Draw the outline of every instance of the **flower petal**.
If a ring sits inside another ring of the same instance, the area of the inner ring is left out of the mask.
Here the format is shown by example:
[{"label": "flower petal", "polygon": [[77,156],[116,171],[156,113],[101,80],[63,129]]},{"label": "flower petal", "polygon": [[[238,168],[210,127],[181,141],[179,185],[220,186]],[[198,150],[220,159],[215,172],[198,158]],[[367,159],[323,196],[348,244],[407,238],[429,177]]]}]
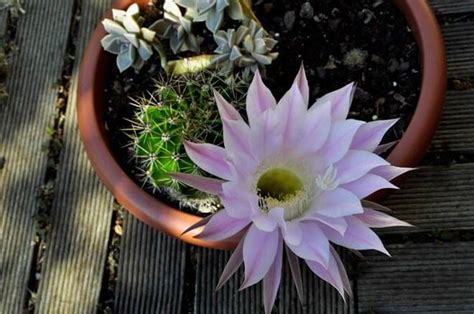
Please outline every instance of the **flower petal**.
[{"label": "flower petal", "polygon": [[222,194],[220,195],[220,199],[224,207],[229,215],[234,218],[240,218],[251,217],[254,211],[254,207],[258,207],[258,197],[256,194],[248,192],[241,188],[238,181],[230,181],[222,184]]},{"label": "flower petal", "polygon": [[252,218],[253,222],[258,229],[262,231],[268,232],[272,232],[276,229],[278,225],[284,224],[284,208],[274,208],[267,214],[259,212]]},{"label": "flower petal", "polygon": [[219,290],[231,277],[238,269],[243,262],[243,247],[244,239],[242,239],[237,246],[228,261],[220,277],[216,290]]},{"label": "flower petal", "polygon": [[250,132],[250,139],[253,151],[258,160],[263,160],[277,153],[281,149],[282,145],[282,137],[277,130],[279,122],[275,113],[273,109],[268,109],[260,115],[260,120],[255,120]]},{"label": "flower petal", "polygon": [[349,150],[345,156],[341,160],[337,162],[334,166],[337,170],[337,177],[339,184],[344,184],[355,180],[360,178],[376,167],[388,165],[390,164],[385,160],[379,156],[369,152],[356,150]]},{"label": "flower petal", "polygon": [[237,219],[230,217],[225,209],[217,212],[210,220],[205,226],[203,231],[196,236],[196,238],[212,241],[217,241],[229,238],[233,236],[245,228],[250,223],[250,219]]},{"label": "flower petal", "polygon": [[327,101],[331,101],[332,113],[332,121],[338,121],[346,119],[348,114],[354,93],[355,92],[354,83],[351,83],[337,90],[327,94],[318,99],[316,103],[312,106],[317,106]]},{"label": "flower petal", "polygon": [[361,126],[358,130],[352,142],[351,149],[363,150],[373,152],[377,148],[386,132],[399,120],[397,119],[393,119],[391,120],[384,120],[369,122]]},{"label": "flower petal", "polygon": [[265,85],[263,82],[259,71],[257,70],[251,83],[247,94],[246,103],[246,109],[249,123],[252,128],[256,120],[260,119],[260,114],[270,108],[275,108],[276,104],[276,100],[271,92]]},{"label": "flower petal", "polygon": [[344,289],[352,300],[353,296],[351,284],[346,271],[344,265],[335,249],[332,246],[330,247],[332,255],[334,258],[338,267],[339,273],[341,277],[344,288]]},{"label": "flower petal", "polygon": [[386,166],[381,166],[373,169],[369,172],[371,173],[382,177],[389,181],[405,173],[416,169],[414,168],[409,168],[399,167],[388,165],[384,165]]},{"label": "flower petal", "polygon": [[353,138],[358,129],[364,122],[356,120],[347,120],[343,121],[338,121],[332,124],[330,132],[325,144],[324,144],[315,157],[319,163],[323,163],[325,168],[326,167],[338,161],[347,153],[350,147]]},{"label": "flower petal", "polygon": [[293,84],[289,91],[287,91],[278,104],[276,108],[276,113],[281,125],[281,132],[283,141],[286,145],[295,143],[297,141],[304,135],[304,126],[303,122],[307,111],[303,98],[297,85]]},{"label": "flower petal", "polygon": [[321,264],[327,267],[329,262],[329,244],[328,240],[326,236],[319,227],[317,223],[311,222],[304,222],[300,223],[302,231],[303,237],[299,245],[293,245],[290,243],[286,242],[287,246],[298,256],[303,259],[316,261]]},{"label": "flower petal", "polygon": [[299,71],[295,79],[294,84],[296,84],[303,98],[305,105],[308,106],[309,102],[309,87],[305,71],[304,66],[305,65],[301,64]]},{"label": "flower petal", "polygon": [[212,144],[202,143],[194,143],[187,141],[183,142],[187,154],[192,161],[202,169],[211,174],[229,181],[232,177],[232,170],[226,160],[227,156],[226,150],[223,148]]},{"label": "flower petal", "polygon": [[300,244],[302,240],[303,236],[303,231],[301,227],[300,221],[290,221],[285,223],[285,227],[282,231],[283,237],[286,243],[296,246]]},{"label": "flower petal", "polygon": [[266,274],[275,260],[280,240],[281,241],[278,229],[276,229],[272,232],[266,232],[259,230],[256,226],[251,225],[245,237],[243,251],[245,270],[245,278],[240,290],[244,289],[260,281]]},{"label": "flower petal", "polygon": [[347,223],[343,217],[338,217],[336,218],[319,215],[318,214],[313,212],[309,215],[303,217],[299,220],[304,221],[311,220],[319,222],[333,229],[342,235],[344,235],[345,231],[347,227]]},{"label": "flower petal", "polygon": [[316,107],[311,107],[308,112],[304,121],[305,135],[301,139],[299,144],[303,147],[299,149],[302,150],[306,153],[310,152],[313,153],[319,150],[324,144],[328,138],[331,128],[331,106],[330,102],[326,102]]},{"label": "flower petal", "polygon": [[313,201],[309,215],[316,214],[334,218],[352,215],[355,214],[362,213],[363,211],[360,201],[354,194],[342,188],[336,188],[329,191],[324,191],[317,197]]},{"label": "flower petal", "polygon": [[215,90],[214,91],[214,96],[218,109],[221,119],[234,120],[243,120],[240,114],[221,94]]},{"label": "flower petal", "polygon": [[244,121],[240,121],[223,119],[222,121],[223,125],[224,133],[224,142],[225,148],[229,157],[234,159],[239,158],[246,158],[246,160],[239,160],[240,167],[244,166],[249,164],[250,159],[254,159],[253,153],[251,149],[250,140],[250,129]]},{"label": "flower petal", "polygon": [[399,188],[388,181],[381,177],[373,174],[369,173],[358,179],[348,183],[341,185],[341,188],[348,190],[354,194],[360,199],[362,199],[381,189],[397,189]]},{"label": "flower petal", "polygon": [[270,314],[274,304],[280,284],[282,269],[283,243],[280,240],[278,243],[277,251],[274,262],[272,264],[269,270],[263,279],[263,297],[265,313]]},{"label": "flower petal", "polygon": [[332,242],[350,249],[361,250],[367,250],[371,249],[379,251],[385,254],[390,256],[390,255],[383,245],[379,237],[368,227],[361,221],[354,217],[346,217],[348,224],[348,228],[343,236],[331,229],[323,226],[323,230],[327,237]]},{"label": "flower petal", "polygon": [[344,290],[344,284],[341,277],[337,263],[333,255],[331,253],[329,263],[327,268],[315,261],[307,260],[305,261],[313,273],[314,273],[319,277],[330,284],[337,289],[341,296],[345,299]]},{"label": "flower petal", "polygon": [[169,173],[168,175],[174,179],[183,183],[189,186],[210,194],[218,195],[222,193],[222,185],[225,181],[217,179],[200,176],[193,175],[182,173]]},{"label": "flower petal", "polygon": [[371,228],[375,228],[400,227],[413,227],[413,225],[395,218],[391,216],[381,212],[368,208],[364,208],[364,213],[355,216],[366,225]]},{"label": "flower petal", "polygon": [[302,304],[304,304],[305,299],[304,298],[303,287],[301,275],[301,271],[299,261],[297,256],[286,246],[285,247],[286,253],[293,281],[295,285],[299,299]]}]

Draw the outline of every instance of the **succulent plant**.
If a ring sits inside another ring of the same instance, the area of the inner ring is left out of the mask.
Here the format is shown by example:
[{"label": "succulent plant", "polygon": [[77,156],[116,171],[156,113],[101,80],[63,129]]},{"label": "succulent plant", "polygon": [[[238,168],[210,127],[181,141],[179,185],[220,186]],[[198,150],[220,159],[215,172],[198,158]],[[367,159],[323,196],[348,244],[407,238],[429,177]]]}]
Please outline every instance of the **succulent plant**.
[{"label": "succulent plant", "polygon": [[231,29],[219,31],[213,36],[218,46],[214,51],[216,54],[212,63],[220,67],[220,70],[224,73],[228,73],[232,72],[235,66],[244,68],[244,76],[248,76],[255,71],[261,66],[270,65],[272,61],[278,57],[278,52],[271,52],[277,43],[264,29],[253,20],[249,20],[245,25],[241,25],[237,30]]},{"label": "succulent plant", "polygon": [[143,21],[140,15],[140,10],[138,4],[132,4],[126,11],[113,9],[113,20],[105,19],[101,22],[108,33],[101,41],[104,50],[117,55],[116,64],[121,73],[132,66],[136,70],[141,69],[144,64],[153,54],[153,49],[160,51],[160,45],[156,37],[156,33],[148,28],[140,27]]},{"label": "succulent plant", "polygon": [[154,90],[150,95],[134,100],[132,104],[137,107],[136,116],[133,122],[132,130],[125,130],[132,140],[131,144],[138,164],[144,175],[143,179],[155,189],[171,188],[177,192],[186,192],[178,182],[167,175],[171,172],[183,172],[191,174],[198,174],[199,170],[186,154],[183,145],[183,140],[192,140],[198,142],[210,142],[218,144],[222,143],[221,123],[217,107],[214,100],[213,91],[217,90],[238,107],[242,108],[247,82],[237,77],[226,79],[216,74],[207,71],[199,73],[157,79]]},{"label": "succulent plant", "polygon": [[171,0],[166,0],[163,7],[164,11],[164,18],[157,21],[149,27],[149,28],[157,33],[162,38],[170,39],[170,46],[174,54],[176,54],[182,51],[188,51],[199,52],[202,39],[196,36],[192,32],[192,26],[193,20],[192,16],[186,14],[183,16],[179,7]]},{"label": "succulent plant", "polygon": [[189,13],[193,15],[195,21],[205,21],[207,27],[212,33],[216,33],[222,25],[225,11],[233,20],[243,20],[245,17],[243,6],[240,0],[173,0],[179,5],[188,9]]}]

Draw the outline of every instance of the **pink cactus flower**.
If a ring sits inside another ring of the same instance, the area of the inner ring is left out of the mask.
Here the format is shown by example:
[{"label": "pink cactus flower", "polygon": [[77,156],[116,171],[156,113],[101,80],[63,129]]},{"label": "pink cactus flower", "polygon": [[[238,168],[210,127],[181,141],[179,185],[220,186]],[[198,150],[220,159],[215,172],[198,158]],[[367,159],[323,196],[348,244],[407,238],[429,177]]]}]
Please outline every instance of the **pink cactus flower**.
[{"label": "pink cactus flower", "polygon": [[298,257],[304,260],[312,272],[336,288],[343,298],[352,294],[348,276],[333,244],[356,250],[373,249],[389,255],[381,241],[371,228],[378,228],[410,225],[377,210],[383,207],[362,199],[381,189],[396,189],[390,180],[411,169],[393,166],[375,153],[385,133],[395,124],[396,120],[365,122],[347,118],[355,86],[350,84],[319,99],[309,109],[309,86],[302,66],[291,88],[278,103],[257,72],[249,88],[246,103],[248,121],[244,120],[236,109],[216,92],[215,97],[223,124],[225,148],[209,144],[185,143],[187,154],[201,169],[220,179],[177,173],[171,174],[173,178],[200,190],[218,195],[223,205],[223,209],[187,230],[205,226],[197,238],[216,241],[241,235],[240,241],[224,270],[218,286],[222,286],[243,263],[245,268],[245,276],[241,290],[262,281],[265,312],[270,314],[280,283],[283,253],[285,249],[294,282],[301,300],[303,296]]}]

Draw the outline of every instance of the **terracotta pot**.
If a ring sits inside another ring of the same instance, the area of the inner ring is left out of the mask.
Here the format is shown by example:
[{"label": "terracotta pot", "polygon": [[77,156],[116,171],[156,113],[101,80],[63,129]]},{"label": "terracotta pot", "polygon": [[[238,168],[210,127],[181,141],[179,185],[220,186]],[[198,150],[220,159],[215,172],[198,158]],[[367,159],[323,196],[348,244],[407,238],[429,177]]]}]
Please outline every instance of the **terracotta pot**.
[{"label": "terracotta pot", "polygon": [[[200,246],[224,249],[234,248],[237,239],[227,241],[215,242],[204,241],[193,238],[195,233],[182,234],[183,230],[197,222],[200,218],[173,208],[156,199],[143,190],[128,177],[112,154],[104,127],[104,89],[108,71],[112,65],[112,57],[102,50],[100,40],[106,33],[100,24],[95,31],[84,54],[79,78],[77,110],[81,137],[91,162],[101,180],[123,206],[139,219],[153,227],[184,241]],[[416,166],[427,149],[440,117],[446,88],[446,67],[443,40],[438,24],[426,0],[394,0],[399,8],[403,11],[414,34],[420,50],[422,73],[421,93],[415,113],[403,137],[387,159],[394,165],[409,167]],[[129,0],[117,0],[112,7],[124,9],[134,2],[144,5],[150,0],[133,1]],[[111,18],[110,9],[105,16]]]}]

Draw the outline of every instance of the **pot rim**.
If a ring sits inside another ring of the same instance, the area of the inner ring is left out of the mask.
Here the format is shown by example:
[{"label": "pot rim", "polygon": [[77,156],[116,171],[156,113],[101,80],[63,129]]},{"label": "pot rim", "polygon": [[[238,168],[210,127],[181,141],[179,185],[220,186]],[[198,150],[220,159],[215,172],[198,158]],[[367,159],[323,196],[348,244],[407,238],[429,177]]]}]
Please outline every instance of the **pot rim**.
[{"label": "pot rim", "polygon": [[[202,218],[171,207],[142,190],[122,169],[109,148],[102,117],[101,106],[104,102],[103,90],[106,77],[106,67],[110,62],[110,58],[101,48],[100,39],[107,34],[100,24],[95,30],[84,53],[79,75],[77,110],[81,140],[84,144],[88,157],[101,180],[122,206],[140,220],[151,226],[188,243],[200,246],[221,249],[230,249],[236,246],[237,238],[217,242],[201,240],[193,237],[199,232],[195,230],[182,235],[182,232]],[[437,21],[426,0],[415,1],[411,0],[393,0],[405,16],[409,25],[413,32],[420,51],[422,74],[420,94],[417,106],[409,125],[402,138],[386,159],[396,166],[412,167],[417,165],[428,147],[440,119],[446,87],[446,64],[443,39]],[[116,0],[112,7],[122,9],[134,2],[144,5],[150,0]],[[111,18],[111,8],[103,16]],[[378,193],[377,199],[383,194]]]}]

